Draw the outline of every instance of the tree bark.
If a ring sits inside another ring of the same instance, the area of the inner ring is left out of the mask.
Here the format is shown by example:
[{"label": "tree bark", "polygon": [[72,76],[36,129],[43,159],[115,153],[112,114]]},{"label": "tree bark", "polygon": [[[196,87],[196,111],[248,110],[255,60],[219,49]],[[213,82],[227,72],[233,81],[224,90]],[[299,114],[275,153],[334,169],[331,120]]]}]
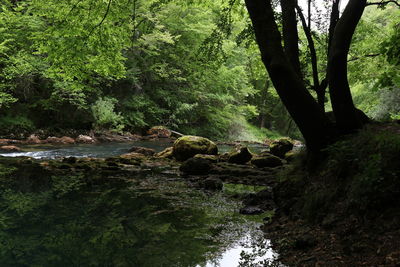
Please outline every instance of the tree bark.
[{"label": "tree bark", "polygon": [[285,53],[299,77],[301,77],[301,71],[299,58],[298,35],[297,24],[296,13],[295,9],[297,5],[297,0],[280,0],[282,12],[282,29],[284,44],[284,49]]},{"label": "tree bark", "polygon": [[360,128],[362,124],[357,115],[355,107],[352,98],[347,76],[347,56],[349,51],[352,38],[357,25],[363,13],[366,4],[366,0],[350,0],[344,11],[342,16],[337,23],[331,41],[328,62],[328,73],[329,89],[333,111],[335,116],[338,129],[344,133],[348,133]]},{"label": "tree bark", "polygon": [[256,39],[262,56],[262,60],[279,95],[283,103],[299,128],[306,142],[307,146],[310,151],[317,152],[328,144],[333,134],[329,121],[319,107],[317,103],[305,87],[302,81],[292,65],[288,60],[283,50],[281,36],[278,29],[271,4],[271,0],[245,0],[247,9],[250,15],[255,33]]}]

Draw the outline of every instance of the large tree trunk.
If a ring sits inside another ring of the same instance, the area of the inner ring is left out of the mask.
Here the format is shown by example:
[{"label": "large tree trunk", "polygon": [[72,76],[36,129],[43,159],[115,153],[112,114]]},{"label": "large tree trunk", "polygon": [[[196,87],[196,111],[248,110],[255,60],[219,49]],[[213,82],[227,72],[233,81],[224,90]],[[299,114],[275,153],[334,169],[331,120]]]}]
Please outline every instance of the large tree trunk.
[{"label": "large tree trunk", "polygon": [[297,5],[297,0],[280,0],[282,11],[282,30],[284,45],[284,51],[297,74],[301,77],[301,73],[299,57],[299,53],[298,40],[299,40],[297,26],[297,22],[296,13],[295,9]]},{"label": "large tree trunk", "polygon": [[331,40],[328,62],[328,73],[329,89],[333,110],[339,130],[345,134],[361,127],[362,123],[357,114],[352,98],[347,76],[347,58],[353,34],[362,15],[366,4],[366,0],[350,0],[344,11],[342,16],[337,23]]},{"label": "large tree trunk", "polygon": [[288,60],[283,50],[281,42],[281,36],[274,18],[273,11],[270,0],[246,0],[246,6],[250,15],[255,33],[257,42],[261,52],[262,60],[279,95],[283,103],[299,128],[305,139],[308,149],[312,151],[318,151],[329,143],[330,138],[333,134],[328,120],[306,88],[292,65]]}]

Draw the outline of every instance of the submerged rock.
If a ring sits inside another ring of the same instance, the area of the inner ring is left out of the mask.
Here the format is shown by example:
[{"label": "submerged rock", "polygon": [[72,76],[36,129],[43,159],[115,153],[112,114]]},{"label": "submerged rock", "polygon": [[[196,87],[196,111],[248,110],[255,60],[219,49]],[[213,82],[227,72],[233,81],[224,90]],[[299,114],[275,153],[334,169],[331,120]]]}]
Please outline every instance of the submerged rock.
[{"label": "submerged rock", "polygon": [[193,175],[201,175],[208,174],[212,168],[212,164],[209,160],[202,158],[196,157],[198,158],[194,157],[185,161],[180,167],[180,171],[181,171],[186,174]]},{"label": "submerged rock", "polygon": [[283,165],[282,160],[276,156],[273,155],[269,153],[263,153],[252,158],[251,163],[252,164],[259,168],[262,168],[267,167],[272,168],[277,167]]},{"label": "submerged rock", "polygon": [[134,146],[129,149],[129,152],[133,152],[142,154],[147,156],[151,156],[155,154],[155,150],[153,149],[142,147]]},{"label": "submerged rock", "polygon": [[173,149],[173,155],[177,160],[182,161],[186,160],[198,154],[217,155],[218,153],[218,149],[215,143],[208,139],[203,137],[195,136],[184,136],[179,138],[174,142]]},{"label": "submerged rock", "polygon": [[284,158],[285,154],[291,150],[293,149],[293,144],[289,139],[285,138],[281,138],[272,142],[270,146],[270,153],[274,155],[281,158]]},{"label": "submerged rock", "polygon": [[236,150],[236,151],[229,153],[229,155],[228,162],[231,163],[241,164],[245,164],[250,161],[253,156],[252,155],[248,149],[247,147],[241,147]]}]

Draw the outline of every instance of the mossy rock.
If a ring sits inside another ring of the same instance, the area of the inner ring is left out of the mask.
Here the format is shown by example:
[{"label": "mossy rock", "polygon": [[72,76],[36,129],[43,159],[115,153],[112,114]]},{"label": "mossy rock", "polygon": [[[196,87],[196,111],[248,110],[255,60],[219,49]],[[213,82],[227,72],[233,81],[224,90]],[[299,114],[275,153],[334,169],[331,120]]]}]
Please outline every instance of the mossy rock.
[{"label": "mossy rock", "polygon": [[287,138],[282,138],[272,142],[270,146],[270,153],[274,155],[281,158],[284,158],[286,153],[293,149],[293,143]]},{"label": "mossy rock", "polygon": [[159,158],[169,158],[167,159],[173,158],[173,147],[169,147],[167,148],[162,151],[153,155],[156,157]]},{"label": "mossy rock", "polygon": [[194,157],[185,161],[180,167],[180,171],[181,171],[186,174],[193,175],[204,175],[209,173],[212,168],[212,164],[209,160],[202,158],[198,158]]},{"label": "mossy rock", "polygon": [[251,163],[252,164],[259,168],[268,167],[272,168],[277,167],[283,165],[282,160],[278,157],[275,156],[271,154],[264,153],[260,155],[258,155],[252,158]]},{"label": "mossy rock", "polygon": [[189,159],[197,154],[216,155],[218,154],[218,149],[215,143],[208,139],[203,137],[195,136],[184,136],[179,138],[174,142],[172,155],[178,160],[183,161]]},{"label": "mossy rock", "polygon": [[129,149],[129,152],[132,152],[142,154],[146,156],[151,156],[155,154],[155,150],[150,148],[134,146]]},{"label": "mossy rock", "polygon": [[219,161],[219,157],[216,155],[211,155],[201,154],[197,154],[193,157],[196,158],[200,158],[205,159],[213,163],[217,163]]},{"label": "mossy rock", "polygon": [[292,151],[290,151],[286,153],[284,157],[285,160],[289,163],[294,161],[299,155],[299,153]]},{"label": "mossy rock", "polygon": [[251,160],[253,156],[252,155],[250,151],[249,151],[247,147],[241,147],[232,152],[230,152],[228,160],[229,163],[244,164],[245,164]]}]

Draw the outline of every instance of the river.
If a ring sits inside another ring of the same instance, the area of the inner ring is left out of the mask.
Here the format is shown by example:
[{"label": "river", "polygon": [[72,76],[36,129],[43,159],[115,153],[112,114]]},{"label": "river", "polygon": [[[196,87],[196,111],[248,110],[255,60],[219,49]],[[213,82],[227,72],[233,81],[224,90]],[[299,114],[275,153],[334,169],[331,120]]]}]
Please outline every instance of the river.
[{"label": "river", "polygon": [[[270,266],[269,263],[279,266],[274,260],[277,256],[271,249],[260,228],[263,216],[251,217],[238,214],[241,202],[232,197],[232,184],[229,192],[225,189],[218,193],[199,190],[191,186],[181,178],[173,175],[148,173],[138,175],[122,176],[114,174],[104,178],[95,173],[46,175],[40,174],[19,174],[9,173],[0,170],[0,266],[123,266],[156,267],[160,266],[201,267]],[[84,145],[53,147],[34,146],[26,147],[26,151],[18,153],[8,153],[7,156],[26,156],[48,159],[67,156],[84,157],[109,157],[125,153],[132,145],[150,147],[159,151],[172,144],[166,143],[143,142],[131,144],[123,143],[118,144]]]}]

